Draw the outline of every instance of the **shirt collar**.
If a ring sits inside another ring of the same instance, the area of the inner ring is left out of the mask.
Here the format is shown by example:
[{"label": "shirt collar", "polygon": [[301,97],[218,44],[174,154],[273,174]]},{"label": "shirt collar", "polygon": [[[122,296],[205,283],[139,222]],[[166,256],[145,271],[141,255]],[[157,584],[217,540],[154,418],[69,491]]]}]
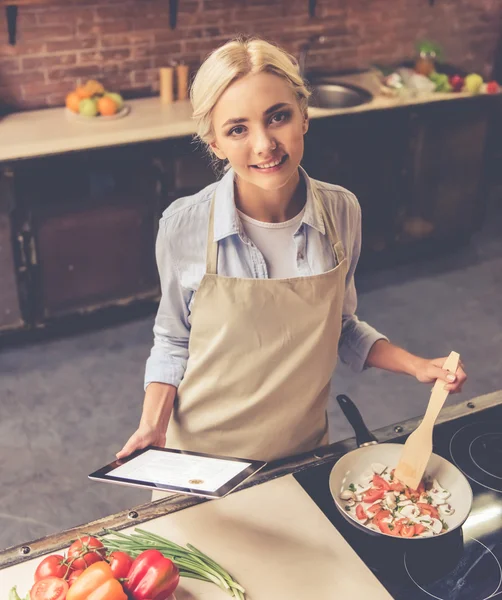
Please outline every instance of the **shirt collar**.
[{"label": "shirt collar", "polygon": [[[228,236],[241,233],[241,223],[236,208],[234,194],[234,171],[230,168],[219,182],[216,189],[215,196],[214,219],[214,241],[218,241]],[[305,209],[302,222],[325,234],[325,227],[323,218],[318,206],[314,199],[314,183],[303,168],[299,167],[300,173],[304,178],[306,185],[306,191],[307,195]]]}]

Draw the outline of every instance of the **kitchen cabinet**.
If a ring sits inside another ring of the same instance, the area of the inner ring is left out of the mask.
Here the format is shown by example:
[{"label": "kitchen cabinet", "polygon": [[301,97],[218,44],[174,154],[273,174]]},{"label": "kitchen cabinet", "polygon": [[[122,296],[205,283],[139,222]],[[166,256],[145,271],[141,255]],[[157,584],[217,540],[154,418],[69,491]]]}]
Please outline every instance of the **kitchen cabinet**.
[{"label": "kitchen cabinet", "polygon": [[448,244],[465,242],[482,223],[486,202],[484,185],[485,151],[489,120],[494,104],[494,98],[484,97],[459,99],[454,102],[440,102],[344,116],[336,119],[323,118],[312,121],[307,135],[304,165],[312,177],[347,187],[357,195],[362,211],[363,242],[360,264],[361,268],[387,265],[425,256]]},{"label": "kitchen cabinet", "polygon": [[24,305],[24,317],[31,326],[41,325],[52,318],[70,314],[86,312],[112,305],[122,305],[138,300],[157,297],[159,292],[154,254],[155,239],[158,215],[155,169],[149,156],[138,157],[137,149],[124,148],[109,152],[104,151],[87,154],[59,156],[20,163],[12,167],[14,182],[14,208],[12,214],[13,239],[18,251],[22,274],[19,283],[29,301]]}]

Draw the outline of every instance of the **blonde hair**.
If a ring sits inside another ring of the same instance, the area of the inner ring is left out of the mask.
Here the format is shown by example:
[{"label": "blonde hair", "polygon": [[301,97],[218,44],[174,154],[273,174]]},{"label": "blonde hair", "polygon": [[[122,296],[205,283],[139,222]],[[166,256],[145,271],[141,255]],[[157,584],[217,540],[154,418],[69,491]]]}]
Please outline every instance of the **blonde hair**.
[{"label": "blonde hair", "polygon": [[197,137],[207,145],[215,138],[212,126],[212,114],[215,106],[221,96],[232,83],[246,75],[264,72],[272,73],[286,80],[292,86],[302,113],[307,113],[309,91],[299,72],[298,64],[295,58],[284,50],[266,41],[257,38],[245,39],[238,38],[230,41],[215,50],[208,56],[199,69],[191,87],[190,95],[197,128]]}]

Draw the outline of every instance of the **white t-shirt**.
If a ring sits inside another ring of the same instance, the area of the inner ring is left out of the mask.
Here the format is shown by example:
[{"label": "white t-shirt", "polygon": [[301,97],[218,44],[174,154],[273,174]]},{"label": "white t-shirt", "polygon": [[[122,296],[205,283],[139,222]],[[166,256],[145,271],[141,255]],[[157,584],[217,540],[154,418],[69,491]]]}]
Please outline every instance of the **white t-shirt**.
[{"label": "white t-shirt", "polygon": [[300,225],[304,215],[305,207],[300,213],[288,221],[277,223],[261,222],[250,217],[238,210],[243,228],[246,234],[263,255],[267,266],[269,278],[289,278],[299,276],[297,260],[297,248],[293,237]]}]

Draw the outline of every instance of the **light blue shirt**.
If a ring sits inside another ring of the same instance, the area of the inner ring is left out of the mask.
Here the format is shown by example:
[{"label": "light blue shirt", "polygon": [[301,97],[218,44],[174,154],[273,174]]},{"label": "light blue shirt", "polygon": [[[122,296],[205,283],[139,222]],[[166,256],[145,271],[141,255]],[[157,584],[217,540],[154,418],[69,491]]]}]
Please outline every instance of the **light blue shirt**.
[{"label": "light blue shirt", "polygon": [[[162,294],[153,330],[154,342],[145,370],[145,389],[150,382],[168,383],[178,387],[184,375],[189,354],[188,347],[191,324],[191,309],[195,294],[205,273],[209,215],[212,198],[215,194],[214,238],[218,243],[218,274],[225,276],[243,278],[268,278],[266,261],[260,251],[245,234],[234,201],[234,174],[231,168],[221,180],[208,186],[196,194],[173,202],[164,212],[160,221],[156,245],[156,255]],[[356,316],[357,296],[354,281],[354,274],[361,249],[361,211],[356,197],[346,189],[336,185],[315,181],[320,198],[325,203],[334,203],[335,225],[348,261],[339,352],[340,359],[356,372],[363,371],[369,350],[378,339],[388,339]],[[311,181],[304,170],[300,169],[306,184],[307,196],[303,219],[294,236],[297,252],[297,265],[300,276],[317,275],[336,267],[336,260],[321,215],[314,201]]]}]

